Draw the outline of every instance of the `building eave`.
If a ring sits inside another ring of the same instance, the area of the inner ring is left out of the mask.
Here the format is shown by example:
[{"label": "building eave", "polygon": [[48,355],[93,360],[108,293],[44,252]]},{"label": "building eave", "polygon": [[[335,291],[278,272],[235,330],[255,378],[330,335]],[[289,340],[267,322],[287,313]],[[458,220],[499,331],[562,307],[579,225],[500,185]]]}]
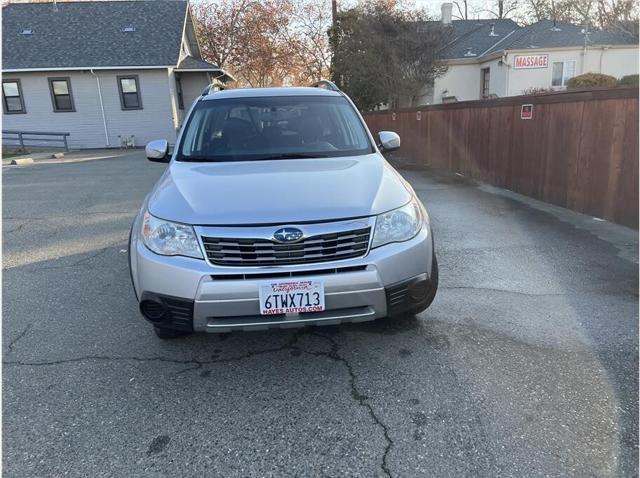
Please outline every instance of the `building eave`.
[{"label": "building eave", "polygon": [[154,69],[163,69],[174,68],[175,65],[140,66],[139,66],[132,65],[128,66],[104,66],[100,67],[90,66],[66,67],[57,67],[35,68],[2,69],[2,73],[8,73],[33,72],[58,71],[78,71],[101,70],[131,70]]},{"label": "building eave", "polygon": [[[507,48],[495,51],[485,55],[466,58],[453,58],[444,60],[449,66],[462,65],[479,64],[497,59],[507,54],[524,54],[559,51],[583,51],[585,46],[567,46],[563,47],[518,48],[514,49]],[[630,44],[621,45],[601,44],[587,45],[587,49],[622,49],[633,48],[638,49],[640,45]]]},{"label": "building eave", "polygon": [[[583,51],[585,47],[582,45],[573,45],[575,46],[553,47],[520,48],[512,49],[508,48],[504,50],[505,53],[514,54],[525,54],[528,52],[536,52],[559,51]],[[586,48],[589,49],[599,49],[603,48],[612,49],[624,49],[631,48],[638,49],[640,45],[634,44],[588,44]]]}]

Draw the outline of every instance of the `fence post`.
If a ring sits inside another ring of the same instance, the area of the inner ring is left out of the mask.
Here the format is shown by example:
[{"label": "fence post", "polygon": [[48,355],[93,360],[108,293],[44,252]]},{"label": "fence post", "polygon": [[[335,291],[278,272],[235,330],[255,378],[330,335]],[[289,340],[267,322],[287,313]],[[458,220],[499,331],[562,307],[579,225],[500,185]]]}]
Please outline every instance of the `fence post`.
[{"label": "fence post", "polygon": [[24,152],[26,151],[24,146],[24,142],[22,132],[19,132],[18,135],[19,142],[20,144],[20,148],[22,152]]},{"label": "fence post", "polygon": [[65,135],[63,135],[65,150],[66,151],[68,152],[70,150],[68,149],[67,136]]}]

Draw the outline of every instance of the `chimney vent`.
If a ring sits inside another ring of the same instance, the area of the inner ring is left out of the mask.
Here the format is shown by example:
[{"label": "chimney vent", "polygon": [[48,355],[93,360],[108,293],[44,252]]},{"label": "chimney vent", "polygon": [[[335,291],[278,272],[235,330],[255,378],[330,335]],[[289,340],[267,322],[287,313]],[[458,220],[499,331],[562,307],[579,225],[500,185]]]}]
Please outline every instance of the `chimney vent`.
[{"label": "chimney vent", "polygon": [[450,25],[452,21],[452,12],[453,4],[451,3],[443,3],[441,6],[441,21],[443,25]]},{"label": "chimney vent", "polygon": [[499,36],[495,31],[495,23],[491,23],[490,26],[490,31],[489,36],[494,36],[492,37]]}]

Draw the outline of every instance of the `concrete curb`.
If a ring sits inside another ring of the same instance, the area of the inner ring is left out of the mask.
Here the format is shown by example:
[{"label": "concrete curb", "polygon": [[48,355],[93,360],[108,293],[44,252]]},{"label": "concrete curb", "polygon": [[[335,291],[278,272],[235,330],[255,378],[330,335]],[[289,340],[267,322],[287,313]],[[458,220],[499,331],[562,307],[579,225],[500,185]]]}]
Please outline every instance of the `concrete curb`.
[{"label": "concrete curb", "polygon": [[26,165],[64,164],[69,163],[75,163],[117,158],[132,155],[139,155],[142,149],[119,150],[114,148],[112,149],[80,150],[63,153],[56,153],[52,152],[18,156],[11,158],[2,159],[2,168],[10,168],[14,165],[20,165],[21,163],[12,163],[13,160],[32,159],[34,162],[22,163]]},{"label": "concrete curb", "polygon": [[53,159],[64,159],[64,152],[54,151],[48,151],[50,152],[45,152],[29,154],[14,157],[10,159],[3,160],[2,163],[4,165],[16,165],[31,164],[37,161]]},{"label": "concrete curb", "polygon": [[12,165],[22,165],[35,163],[33,158],[18,158],[16,159],[12,159],[10,163]]}]

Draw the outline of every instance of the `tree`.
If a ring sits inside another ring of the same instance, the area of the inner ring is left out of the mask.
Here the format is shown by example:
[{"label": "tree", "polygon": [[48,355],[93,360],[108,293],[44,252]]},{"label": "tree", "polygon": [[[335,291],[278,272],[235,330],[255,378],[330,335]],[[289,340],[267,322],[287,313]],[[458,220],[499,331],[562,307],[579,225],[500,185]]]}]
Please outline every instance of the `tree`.
[{"label": "tree", "polygon": [[515,15],[519,8],[518,0],[497,0],[493,8],[486,9],[484,12],[488,13],[497,19],[502,19],[509,18]]},{"label": "tree", "polygon": [[461,1],[453,1],[453,5],[457,8],[457,14],[453,14],[453,18],[460,20],[469,20],[469,4],[468,0],[463,0]]},{"label": "tree", "polygon": [[251,0],[234,1],[230,0],[224,0],[218,4],[200,3],[191,6],[195,19],[195,24],[202,53],[206,59],[215,63],[222,68],[227,67],[246,45],[240,45],[243,37],[244,15]]},{"label": "tree", "polygon": [[204,57],[220,66],[230,68],[241,85],[256,86],[274,86],[286,84],[303,85],[328,77],[331,60],[331,53],[329,46],[328,31],[331,25],[331,4],[324,0],[222,0],[216,3],[210,1],[196,3],[193,8],[198,34]]},{"label": "tree", "polygon": [[218,3],[201,3],[195,5],[193,11],[195,18],[197,31],[204,58],[232,71],[241,85],[256,86],[266,86],[281,85],[289,76],[292,67],[290,61],[295,52],[296,45],[288,42],[286,32],[290,24],[289,16],[292,11],[292,3],[288,0],[223,0]]},{"label": "tree", "polygon": [[612,30],[620,30],[628,32],[637,36],[638,32],[638,20],[639,8],[637,0],[524,0],[521,10],[526,22],[537,21],[545,19],[552,19],[569,22],[576,24],[585,24],[595,28],[602,28]]},{"label": "tree", "polygon": [[445,44],[448,33],[439,22],[428,22],[424,12],[398,9],[391,1],[363,4],[339,13],[336,25],[331,32],[331,44],[334,55],[332,78],[347,93],[361,109],[370,110],[382,104],[397,105],[401,102],[413,104],[422,91],[447,69],[440,59],[440,52]]},{"label": "tree", "polygon": [[330,2],[319,0],[298,0],[293,3],[290,26],[286,31],[286,38],[289,43],[295,46],[292,68],[294,72],[294,83],[299,84],[308,84],[329,77],[331,62],[331,51],[329,47],[329,38],[328,33],[331,26],[332,15]]}]

